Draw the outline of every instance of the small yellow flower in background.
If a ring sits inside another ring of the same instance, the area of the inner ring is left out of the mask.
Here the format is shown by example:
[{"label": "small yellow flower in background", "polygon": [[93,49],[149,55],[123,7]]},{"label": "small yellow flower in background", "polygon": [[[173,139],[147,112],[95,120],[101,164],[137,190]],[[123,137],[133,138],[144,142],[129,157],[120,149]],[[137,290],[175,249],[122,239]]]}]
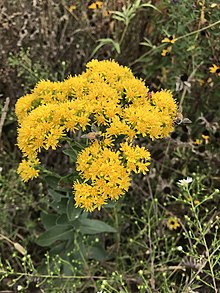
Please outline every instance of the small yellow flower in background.
[{"label": "small yellow flower in background", "polygon": [[170,46],[165,49],[163,49],[163,51],[161,53],[162,56],[165,56],[169,55],[170,51],[171,53],[172,47],[173,46]]},{"label": "small yellow flower in background", "polygon": [[171,230],[175,230],[180,227],[180,222],[179,224],[178,218],[174,217],[169,217],[167,221],[167,227]]},{"label": "small yellow flower in background", "polygon": [[214,64],[213,63],[212,67],[209,68],[211,73],[216,73],[219,77],[220,75],[220,67]]},{"label": "small yellow flower in background", "polygon": [[200,201],[198,200],[194,200],[194,204],[196,205],[200,204]]},{"label": "small yellow flower in background", "polygon": [[93,10],[100,9],[102,8],[103,4],[103,2],[101,1],[98,1],[94,2],[88,6],[88,8]]},{"label": "small yellow flower in background", "polygon": [[208,145],[209,139],[209,135],[206,135],[202,134],[202,138],[204,139],[206,145],[207,143]]},{"label": "small yellow flower in background", "polygon": [[76,5],[72,4],[69,8],[70,13],[71,12],[75,10],[76,10]]},{"label": "small yellow flower in background", "polygon": [[112,12],[113,11],[107,10],[104,12],[104,16],[109,16]]},{"label": "small yellow flower in background", "polygon": [[202,144],[202,140],[201,139],[197,139],[194,141],[194,145],[198,145]]},{"label": "small yellow flower in background", "polygon": [[173,36],[166,37],[160,42],[165,43],[170,43],[174,44],[176,42],[176,38],[174,34]]}]

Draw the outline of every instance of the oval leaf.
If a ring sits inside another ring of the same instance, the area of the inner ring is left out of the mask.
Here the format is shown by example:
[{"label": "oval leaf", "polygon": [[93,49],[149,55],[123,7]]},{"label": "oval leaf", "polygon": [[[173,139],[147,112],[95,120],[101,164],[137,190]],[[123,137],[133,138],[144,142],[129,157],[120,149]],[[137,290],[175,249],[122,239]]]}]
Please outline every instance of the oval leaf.
[{"label": "oval leaf", "polygon": [[67,149],[63,150],[63,153],[69,156],[73,163],[74,162],[75,162],[77,158],[77,151],[72,149]]},{"label": "oval leaf", "polygon": [[71,196],[68,201],[67,206],[67,214],[69,221],[73,221],[79,218],[80,214],[82,213],[82,209],[78,208],[75,208],[74,203],[73,197]]},{"label": "oval leaf", "polygon": [[79,228],[81,233],[84,234],[94,234],[106,232],[112,233],[116,233],[117,232],[116,229],[105,223],[99,220],[87,219],[81,219],[79,220],[80,224],[80,228]]},{"label": "oval leaf", "polygon": [[70,226],[67,226],[59,225],[53,227],[47,231],[40,235],[36,242],[38,245],[43,246],[49,246],[58,240],[67,240],[71,238],[75,229]]},{"label": "oval leaf", "polygon": [[61,198],[65,196],[64,195],[58,192],[53,190],[54,189],[49,189],[48,192],[52,197],[54,201],[59,202],[60,202]]},{"label": "oval leaf", "polygon": [[49,229],[56,225],[56,223],[57,215],[51,214],[47,214],[43,212],[41,212],[41,220],[45,228],[45,229]]},{"label": "oval leaf", "polygon": [[49,187],[50,186],[52,188],[57,188],[60,178],[56,176],[49,175],[45,177],[45,180]]}]

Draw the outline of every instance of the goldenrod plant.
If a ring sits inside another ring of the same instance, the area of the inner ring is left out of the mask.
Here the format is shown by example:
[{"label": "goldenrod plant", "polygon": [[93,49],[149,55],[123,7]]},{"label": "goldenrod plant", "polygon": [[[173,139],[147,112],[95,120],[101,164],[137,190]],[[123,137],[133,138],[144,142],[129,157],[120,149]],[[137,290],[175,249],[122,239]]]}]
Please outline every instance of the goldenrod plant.
[{"label": "goldenrod plant", "polygon": [[219,1],[156,0],[78,1],[67,0],[35,1],[2,0],[0,12],[0,208],[0,292],[101,293],[170,293],[218,293],[220,286],[219,254],[220,244],[219,213],[220,199],[220,127],[219,123],[220,49],[219,35],[220,13]]},{"label": "goldenrod plant", "polygon": [[16,114],[19,122],[18,135],[18,145],[23,154],[23,159],[17,170],[24,182],[39,176],[40,164],[39,155],[42,150],[55,149],[59,147],[59,142],[68,138],[69,132],[76,133],[80,131],[85,134],[89,128],[96,126],[100,131],[99,135],[103,140],[96,139],[96,135],[91,139],[91,143],[77,155],[76,164],[76,169],[80,178],[74,181],[75,205],[91,212],[96,208],[100,209],[109,199],[116,200],[127,191],[130,185],[130,172],[145,174],[148,169],[150,157],[149,151],[135,144],[136,138],[148,136],[152,139],[164,138],[174,129],[174,121],[177,111],[176,103],[170,91],[164,90],[150,93],[143,80],[135,78],[130,69],[119,65],[114,61],[103,61],[93,60],[87,64],[87,70],[80,75],[69,78],[61,82],[40,81],[31,93],[20,98],[16,105]]}]

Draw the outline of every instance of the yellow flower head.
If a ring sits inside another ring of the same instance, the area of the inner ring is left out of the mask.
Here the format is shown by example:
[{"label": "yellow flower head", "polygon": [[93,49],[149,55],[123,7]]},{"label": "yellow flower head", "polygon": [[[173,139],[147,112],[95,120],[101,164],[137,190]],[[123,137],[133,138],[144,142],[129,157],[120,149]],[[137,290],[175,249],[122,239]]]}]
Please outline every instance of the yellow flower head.
[{"label": "yellow flower head", "polygon": [[88,6],[88,8],[94,10],[101,9],[103,5],[103,2],[101,1],[97,1],[95,2],[94,2]]},{"label": "yellow flower head", "polygon": [[172,46],[167,47],[166,49],[162,49],[164,50],[161,52],[161,54],[163,57],[169,55],[172,49]]},{"label": "yellow flower head", "polygon": [[169,43],[174,44],[176,42],[176,38],[174,34],[173,36],[166,37],[160,42],[165,43]]},{"label": "yellow flower head", "polygon": [[167,221],[167,227],[171,230],[175,230],[180,227],[180,222],[179,224],[178,218],[174,217],[169,217]]},{"label": "yellow flower head", "polygon": [[76,10],[76,5],[72,4],[69,8],[69,11],[72,12],[75,10]]},{"label": "yellow flower head", "polygon": [[203,138],[206,144],[208,144],[209,140],[209,135],[206,135],[202,134],[202,138]]},{"label": "yellow flower head", "polygon": [[195,201],[194,199],[194,204],[197,205],[201,204],[200,203],[200,201],[196,199]]},{"label": "yellow flower head", "polygon": [[219,77],[220,75],[220,67],[214,64],[213,64],[211,68],[210,66],[210,72],[212,73],[216,73]]},{"label": "yellow flower head", "polygon": [[202,144],[202,140],[201,139],[197,139],[194,141],[194,145],[198,145]]}]

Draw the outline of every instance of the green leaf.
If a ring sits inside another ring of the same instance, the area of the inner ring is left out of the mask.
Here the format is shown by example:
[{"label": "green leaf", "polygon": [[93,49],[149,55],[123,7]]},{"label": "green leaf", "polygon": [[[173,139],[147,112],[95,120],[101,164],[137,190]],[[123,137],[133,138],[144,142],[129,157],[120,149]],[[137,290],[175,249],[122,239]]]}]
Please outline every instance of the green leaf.
[{"label": "green leaf", "polygon": [[61,201],[61,198],[65,196],[65,195],[53,190],[54,189],[49,189],[48,192],[52,197],[54,201],[59,202]]},{"label": "green leaf", "polygon": [[114,201],[109,201],[108,203],[104,205],[104,208],[108,208],[106,209],[110,208],[114,208],[118,203]]},{"label": "green leaf", "polygon": [[45,177],[45,180],[48,185],[52,188],[56,189],[58,185],[60,178],[61,177],[49,175]]},{"label": "green leaf", "polygon": [[58,218],[57,216],[56,224],[59,225],[68,225],[69,223],[69,221],[66,214],[64,214],[60,215]]},{"label": "green leaf", "polygon": [[124,13],[117,11],[113,11],[112,14],[113,18],[119,21],[125,22],[126,16],[125,17]]},{"label": "green leaf", "polygon": [[80,214],[82,213],[82,209],[79,208],[75,208],[74,203],[73,196],[71,196],[68,201],[67,204],[67,208],[66,210],[68,219],[70,220],[68,221],[73,221],[79,218]]},{"label": "green leaf", "polygon": [[55,255],[59,254],[59,255],[64,251],[65,251],[66,242],[62,242],[60,243],[54,244],[51,249],[50,252],[51,255]]},{"label": "green leaf", "polygon": [[81,150],[85,148],[85,146],[75,140],[74,140],[71,138],[65,137],[65,141],[68,143],[71,148],[72,149],[76,151],[77,153],[81,151]]},{"label": "green leaf", "polygon": [[58,240],[67,240],[71,238],[75,229],[70,226],[71,225],[66,226],[60,225],[58,225],[51,228],[39,236],[39,237],[36,242],[39,245],[44,247],[45,246],[49,246]]},{"label": "green leaf", "polygon": [[103,38],[98,40],[99,43],[93,51],[91,55],[91,57],[102,47],[107,44],[112,44],[116,51],[117,44],[115,48],[115,43],[113,39],[109,38]]},{"label": "green leaf", "polygon": [[73,170],[71,173],[65,176],[61,177],[60,181],[59,182],[58,190],[61,192],[68,193],[66,192],[71,192],[72,194],[72,187],[73,181],[79,178],[79,174]]},{"label": "green leaf", "polygon": [[120,44],[117,42],[113,42],[114,47],[117,53],[120,54],[121,53]]},{"label": "green leaf", "polygon": [[62,198],[60,202],[59,203],[54,201],[54,202],[51,203],[51,207],[52,207],[60,214],[66,214],[67,198]]},{"label": "green leaf", "polygon": [[147,38],[144,38],[144,42],[141,42],[140,45],[146,46],[151,48],[155,47],[154,46],[151,41]]},{"label": "green leaf", "polygon": [[41,220],[45,228],[45,229],[49,229],[56,225],[57,215],[44,213],[45,212],[41,212]]},{"label": "green leaf", "polygon": [[88,258],[93,259],[100,261],[103,261],[109,258],[109,255],[100,244],[98,244],[94,245],[95,246],[89,248],[89,253]]},{"label": "green leaf", "polygon": [[99,220],[87,219],[80,219],[79,221],[81,225],[80,226],[80,232],[83,234],[94,234],[106,232],[113,233],[117,232],[116,231],[116,229],[105,223]]},{"label": "green leaf", "polygon": [[155,10],[160,13],[162,13],[157,7],[149,3],[144,3],[140,5],[142,6],[141,7],[147,8],[148,7],[149,7]]},{"label": "green leaf", "polygon": [[76,150],[72,149],[67,149],[63,150],[63,152],[64,154],[69,156],[72,162],[75,162],[77,158],[77,156],[78,154]]}]

